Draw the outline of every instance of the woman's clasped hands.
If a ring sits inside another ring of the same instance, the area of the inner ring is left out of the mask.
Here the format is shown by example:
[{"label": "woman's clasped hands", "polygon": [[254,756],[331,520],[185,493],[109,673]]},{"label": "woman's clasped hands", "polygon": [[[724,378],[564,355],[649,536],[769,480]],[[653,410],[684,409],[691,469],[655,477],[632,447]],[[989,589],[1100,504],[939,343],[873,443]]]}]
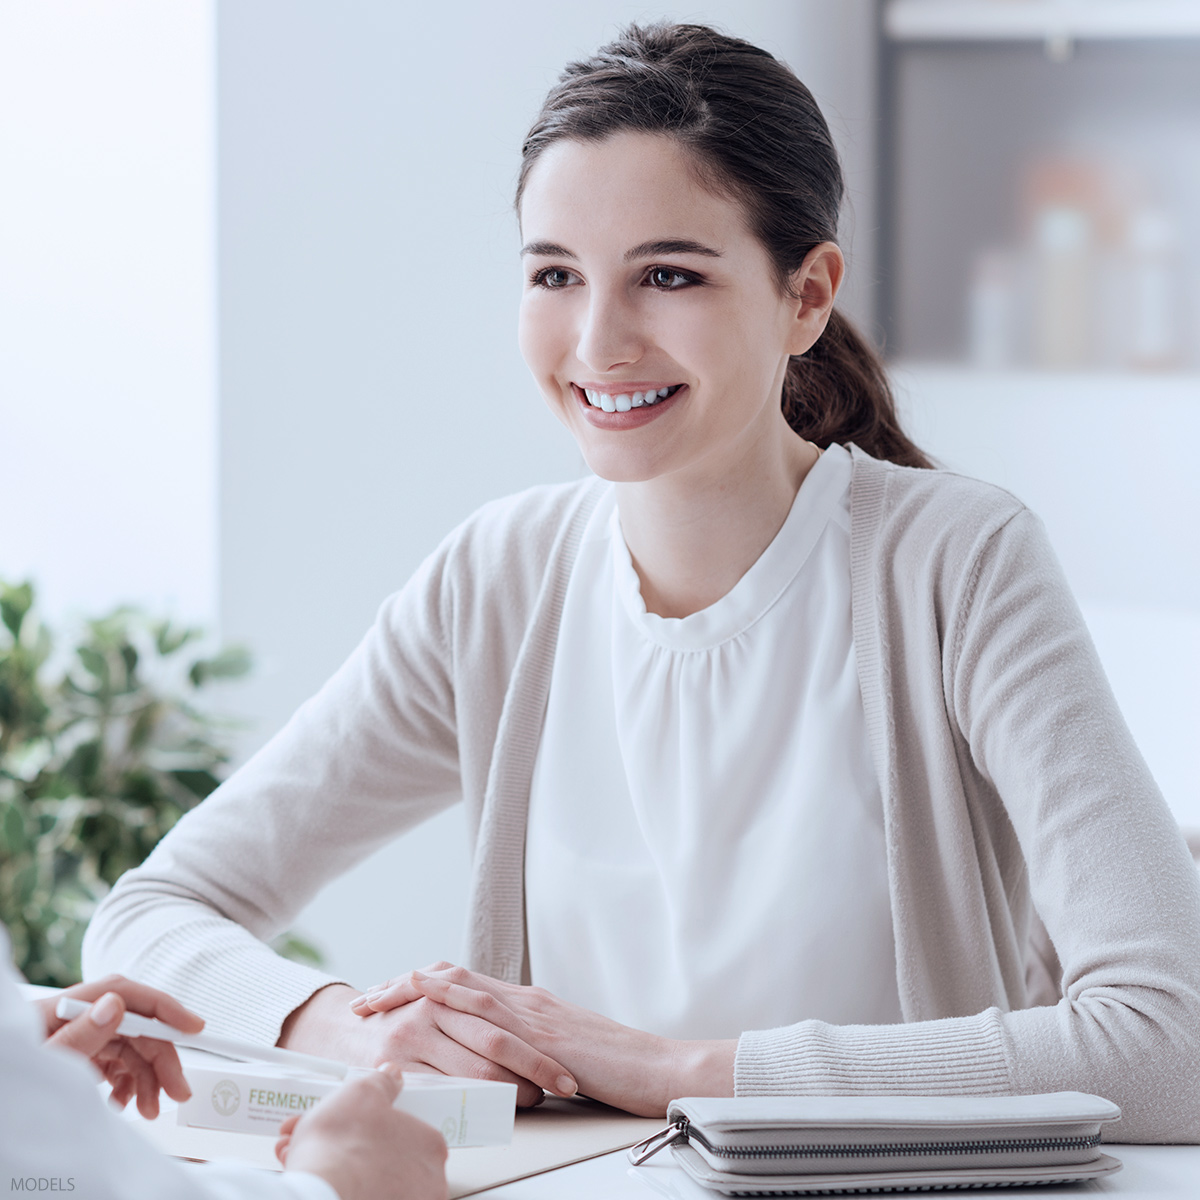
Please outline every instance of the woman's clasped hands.
[{"label": "woman's clasped hands", "polygon": [[[477,1038],[483,1026],[492,1032],[481,1035],[499,1047],[518,1043],[534,1053],[566,1066],[582,1094],[638,1115],[662,1116],[671,1097],[684,1094],[732,1094],[732,1063],[736,1042],[681,1042],[640,1031],[568,1002],[539,987],[511,984],[442,961],[381,983],[351,1001],[351,1010],[368,1021],[423,1007],[433,1020],[448,1028],[469,1019]],[[529,1105],[541,1099],[527,1090],[518,1093],[518,1103]],[[551,1086],[545,1090],[568,1096],[576,1090]]]}]

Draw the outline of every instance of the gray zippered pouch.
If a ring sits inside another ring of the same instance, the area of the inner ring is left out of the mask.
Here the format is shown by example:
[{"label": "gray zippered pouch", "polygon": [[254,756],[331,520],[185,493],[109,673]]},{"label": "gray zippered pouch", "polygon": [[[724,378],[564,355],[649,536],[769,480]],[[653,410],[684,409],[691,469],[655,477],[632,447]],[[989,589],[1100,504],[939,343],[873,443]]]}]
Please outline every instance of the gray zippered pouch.
[{"label": "gray zippered pouch", "polygon": [[1004,1183],[1043,1183],[1092,1178],[1118,1170],[1121,1164],[1101,1151],[1101,1128],[1120,1117],[1120,1108],[1103,1098],[1075,1092],[1013,1097],[795,1097],[683,1098],[670,1103],[667,1128],[630,1150],[630,1160],[640,1164],[669,1144],[681,1166],[698,1182],[729,1194],[761,1195],[888,1188],[974,1187]]}]

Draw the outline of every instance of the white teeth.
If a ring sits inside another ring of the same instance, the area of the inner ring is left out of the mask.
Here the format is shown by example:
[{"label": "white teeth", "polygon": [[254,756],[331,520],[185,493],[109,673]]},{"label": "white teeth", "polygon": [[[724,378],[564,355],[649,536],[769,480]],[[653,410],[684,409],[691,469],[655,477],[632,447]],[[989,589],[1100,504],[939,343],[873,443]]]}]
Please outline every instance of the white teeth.
[{"label": "white teeth", "polygon": [[626,412],[636,407],[651,406],[657,403],[671,392],[670,386],[665,388],[613,395],[589,389],[582,389],[589,404],[606,412]]}]

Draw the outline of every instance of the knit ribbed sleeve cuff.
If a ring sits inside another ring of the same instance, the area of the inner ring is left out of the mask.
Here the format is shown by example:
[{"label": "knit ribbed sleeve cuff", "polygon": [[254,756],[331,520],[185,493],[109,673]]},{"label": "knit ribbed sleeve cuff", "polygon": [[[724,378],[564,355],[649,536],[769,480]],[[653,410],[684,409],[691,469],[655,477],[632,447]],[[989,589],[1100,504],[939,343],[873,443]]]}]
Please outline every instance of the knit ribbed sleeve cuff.
[{"label": "knit ribbed sleeve cuff", "polygon": [[740,1038],[735,1063],[735,1095],[971,1095],[1010,1094],[1012,1088],[999,1009],[991,1008],[976,1016],[892,1025],[836,1026],[814,1020],[774,1029],[746,1032]]},{"label": "knit ribbed sleeve cuff", "polygon": [[275,1045],[286,1017],[323,986],[346,981],[280,956],[239,926],[217,917],[184,923],[175,937],[160,938],[145,954],[138,965],[138,977],[171,993],[206,1019],[206,1028],[211,1032],[263,1045]]}]

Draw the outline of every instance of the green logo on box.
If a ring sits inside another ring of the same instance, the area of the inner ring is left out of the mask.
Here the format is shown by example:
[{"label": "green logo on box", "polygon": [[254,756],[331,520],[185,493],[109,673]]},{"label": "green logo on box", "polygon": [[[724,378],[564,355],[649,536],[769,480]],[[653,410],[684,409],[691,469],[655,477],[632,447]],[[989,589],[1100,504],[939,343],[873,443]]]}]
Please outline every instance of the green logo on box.
[{"label": "green logo on box", "polygon": [[236,1112],[240,1104],[240,1093],[236,1083],[230,1080],[221,1080],[215,1085],[212,1095],[212,1104],[215,1111],[223,1117],[230,1117]]}]

